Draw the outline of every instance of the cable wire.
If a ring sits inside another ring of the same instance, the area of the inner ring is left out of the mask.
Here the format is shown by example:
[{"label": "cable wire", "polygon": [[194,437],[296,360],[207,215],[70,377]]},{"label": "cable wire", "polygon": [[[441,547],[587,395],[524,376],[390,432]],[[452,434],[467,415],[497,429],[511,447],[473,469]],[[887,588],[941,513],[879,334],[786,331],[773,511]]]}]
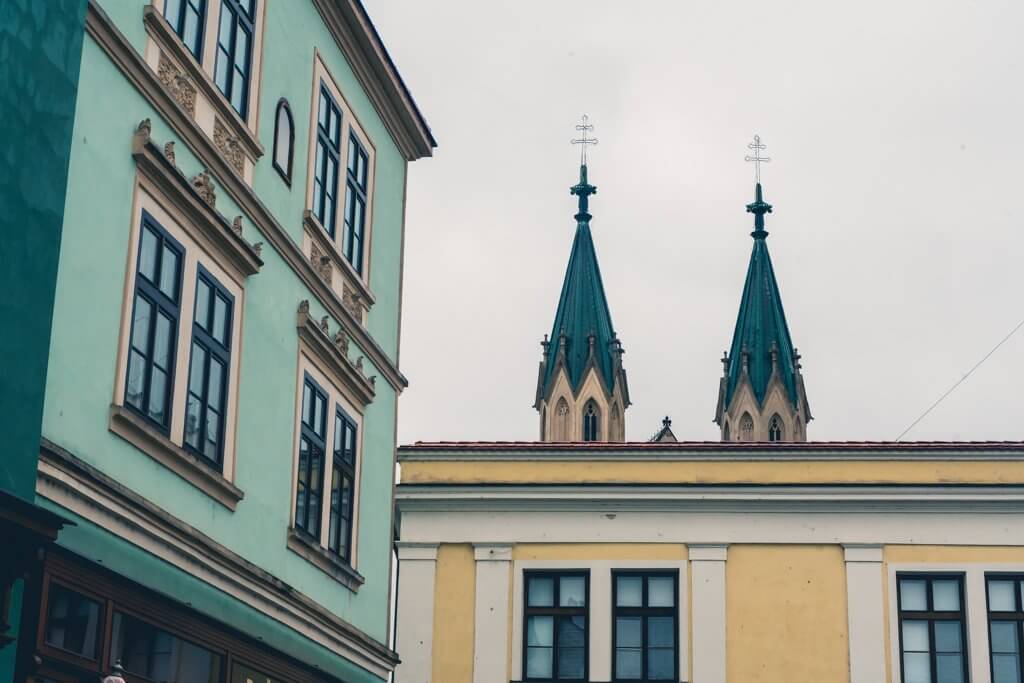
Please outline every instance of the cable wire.
[{"label": "cable wire", "polygon": [[1022,320],[964,375],[913,422],[894,440],[898,442],[920,422],[936,407],[956,389],[1007,341],[1019,330],[1024,326],[1024,320]]}]

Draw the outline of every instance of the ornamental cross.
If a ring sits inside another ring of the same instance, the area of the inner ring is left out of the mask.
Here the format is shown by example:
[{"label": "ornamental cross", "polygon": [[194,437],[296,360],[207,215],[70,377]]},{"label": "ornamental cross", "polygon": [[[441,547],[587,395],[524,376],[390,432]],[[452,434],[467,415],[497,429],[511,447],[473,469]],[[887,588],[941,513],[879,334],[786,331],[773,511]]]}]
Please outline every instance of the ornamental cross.
[{"label": "ornamental cross", "polygon": [[755,177],[758,184],[760,183],[760,164],[770,162],[770,158],[760,156],[760,152],[766,149],[766,145],[762,143],[759,135],[755,135],[752,143],[746,146],[753,151],[753,156],[745,156],[745,162],[754,162],[755,166]]},{"label": "ornamental cross", "polygon": [[599,141],[595,138],[588,138],[587,134],[594,129],[593,125],[588,123],[589,120],[587,115],[583,115],[581,123],[576,125],[575,129],[582,132],[582,137],[578,139],[572,139],[570,144],[581,145],[581,165],[586,165],[586,151],[588,145],[597,145]]}]

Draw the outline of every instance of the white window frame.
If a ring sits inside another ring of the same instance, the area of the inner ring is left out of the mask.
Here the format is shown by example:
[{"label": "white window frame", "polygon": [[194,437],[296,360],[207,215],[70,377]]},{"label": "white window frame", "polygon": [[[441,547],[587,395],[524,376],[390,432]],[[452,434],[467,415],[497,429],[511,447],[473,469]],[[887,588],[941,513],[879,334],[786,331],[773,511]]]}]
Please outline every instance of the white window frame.
[{"label": "white window frame", "polygon": [[[289,524],[290,530],[295,531],[295,513],[297,493],[299,444],[301,436],[301,418],[304,377],[308,374],[327,394],[324,466],[321,499],[321,512],[319,542],[319,549],[355,570],[358,565],[359,516],[364,434],[364,415],[355,402],[348,399],[338,383],[319,368],[300,343],[293,426],[294,430],[292,445],[292,467]],[[353,480],[350,559],[347,563],[328,548],[330,504],[330,484],[333,474],[333,452],[335,421],[334,416],[339,406],[356,425],[357,433],[355,461],[355,476]]]},{"label": "white window frame", "polygon": [[[373,209],[375,192],[376,148],[373,140],[366,132],[338,84],[327,67],[319,51],[315,49],[312,86],[307,157],[306,190],[305,205],[308,214],[312,216],[317,138],[317,122],[321,84],[325,85],[333,97],[341,112],[340,149],[339,153],[338,188],[335,235],[332,239],[324,226],[314,219],[316,226],[333,248],[332,258],[346,279],[357,281],[368,287],[372,265]],[[342,245],[344,234],[344,215],[349,146],[349,136],[354,133],[362,144],[367,154],[367,183],[362,250],[362,273],[357,272],[344,255]]]},{"label": "white window frame", "polygon": [[199,228],[185,224],[186,220],[149,180],[140,175],[136,180],[131,217],[119,340],[112,405],[124,409],[126,382],[139,244],[143,210],[148,213],[184,248],[174,376],[170,405],[171,415],[169,439],[174,446],[184,449],[184,426],[187,397],[197,274],[200,263],[234,298],[231,327],[231,349],[226,388],[227,394],[221,476],[229,482],[235,480],[236,458],[238,395],[245,295],[243,283],[220,263],[217,257],[196,239]]},{"label": "white window frame", "polygon": [[678,636],[677,649],[680,680],[688,680],[689,624],[688,559],[674,560],[517,560],[513,562],[511,654],[511,680],[522,680],[524,597],[524,573],[528,570],[546,570],[561,571],[578,570],[590,572],[588,603],[589,623],[588,627],[589,667],[589,680],[597,681],[611,680],[613,668],[612,633],[614,619],[612,605],[612,570],[653,571],[678,571]]}]

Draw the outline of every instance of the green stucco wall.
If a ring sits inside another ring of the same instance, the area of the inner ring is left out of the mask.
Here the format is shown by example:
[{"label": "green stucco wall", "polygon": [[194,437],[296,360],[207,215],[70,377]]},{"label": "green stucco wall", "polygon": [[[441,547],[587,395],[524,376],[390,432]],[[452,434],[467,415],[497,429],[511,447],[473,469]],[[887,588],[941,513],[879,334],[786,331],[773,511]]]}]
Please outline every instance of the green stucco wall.
[{"label": "green stucco wall", "polygon": [[[40,431],[66,183],[83,35],[85,0],[4,0],[0,5],[0,217],[0,311],[6,332],[0,336],[0,430],[5,435],[0,455],[0,490],[31,501],[35,487]],[[0,680],[13,681],[17,643],[0,650]],[[22,586],[15,584],[11,612],[12,636],[18,637]]]},{"label": "green stucco wall", "polygon": [[[54,320],[43,435],[344,618],[355,627],[386,643],[396,394],[369,361],[365,373],[378,375],[376,396],[364,415],[357,537],[357,569],[367,580],[355,594],[285,547],[290,511],[298,346],[294,317],[299,300],[309,299],[316,319],[326,313],[289,267],[246,220],[246,239],[265,242],[262,271],[247,280],[241,342],[235,484],[246,494],[233,513],[108,431],[108,409],[113,398],[135,170],[130,153],[131,137],[140,119],[151,118],[154,142],[176,141],[176,163],[189,178],[204,169],[202,164],[117,69],[97,43],[87,37],[82,54],[81,91],[104,95],[80,99],[76,117]],[[369,283],[377,302],[368,316],[367,329],[391,358],[397,353],[400,259],[405,162],[310,1],[268,0],[258,115],[258,137],[268,153],[256,165],[253,188],[297,243],[301,243],[314,54],[316,46],[377,150]],[[274,110],[280,97],[289,99],[296,125],[293,183],[289,189],[271,166]],[[247,606],[224,607],[225,597],[192,587],[188,596],[194,608],[269,640],[279,626],[269,620],[246,617]],[[147,38],[142,23],[143,0],[100,0],[102,8],[141,54]],[[131,578],[162,593],[183,596],[180,573],[161,563],[146,563],[136,550],[124,557],[140,565]],[[90,549],[90,556],[126,552],[108,535],[83,527],[60,541],[73,549]],[[242,214],[225,190],[217,188],[217,210],[227,217]],[[335,656],[335,665],[321,667],[339,676],[349,669]],[[350,356],[364,355],[353,345]]]}]

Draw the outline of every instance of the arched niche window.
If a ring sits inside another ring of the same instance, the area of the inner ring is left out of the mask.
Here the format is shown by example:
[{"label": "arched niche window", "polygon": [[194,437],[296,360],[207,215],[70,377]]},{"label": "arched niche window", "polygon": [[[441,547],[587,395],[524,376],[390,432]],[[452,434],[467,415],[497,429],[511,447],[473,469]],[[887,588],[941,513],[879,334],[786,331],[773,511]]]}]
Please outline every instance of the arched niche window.
[{"label": "arched niche window", "polygon": [[278,103],[276,112],[273,155],[273,165],[287,184],[291,185],[294,141],[294,124],[292,114],[287,101],[283,97]]},{"label": "arched niche window", "polygon": [[589,442],[598,441],[600,432],[599,417],[599,412],[595,402],[592,400],[586,404],[583,415],[583,440]]},{"label": "arched niche window", "polygon": [[542,408],[541,415],[540,438],[541,442],[545,440],[547,432],[547,410],[546,405]]},{"label": "arched niche window", "polygon": [[727,442],[731,440],[730,430],[730,426],[727,420],[724,425],[723,432],[723,441]]},{"label": "arched niche window", "polygon": [[753,419],[749,413],[744,413],[740,421],[740,441],[753,441]]},{"label": "arched niche window", "polygon": [[769,424],[769,441],[776,442],[783,440],[783,420],[776,414],[771,417]]},{"label": "arched niche window", "polygon": [[795,421],[794,434],[794,438],[798,440],[802,438],[802,422],[800,417],[798,416]]},{"label": "arched niche window", "polygon": [[553,429],[552,430],[552,439],[555,441],[565,441],[569,440],[569,407],[567,402],[563,396],[556,404]]},{"label": "arched niche window", "polygon": [[624,432],[622,422],[621,411],[618,404],[616,402],[612,407],[610,414],[609,433],[609,440],[616,441],[624,439]]}]

